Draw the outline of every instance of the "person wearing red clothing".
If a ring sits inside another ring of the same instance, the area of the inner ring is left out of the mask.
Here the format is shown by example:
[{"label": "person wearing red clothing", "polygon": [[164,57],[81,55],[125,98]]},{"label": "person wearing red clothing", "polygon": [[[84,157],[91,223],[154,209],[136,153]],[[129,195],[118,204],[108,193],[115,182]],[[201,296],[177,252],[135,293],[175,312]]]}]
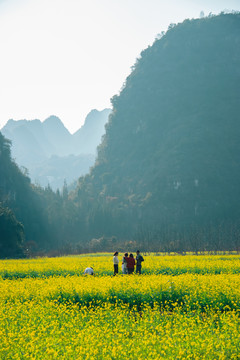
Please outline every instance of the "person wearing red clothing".
[{"label": "person wearing red clothing", "polygon": [[126,258],[127,262],[127,266],[128,274],[132,274],[134,272],[135,260],[132,253],[131,252],[128,258]]}]

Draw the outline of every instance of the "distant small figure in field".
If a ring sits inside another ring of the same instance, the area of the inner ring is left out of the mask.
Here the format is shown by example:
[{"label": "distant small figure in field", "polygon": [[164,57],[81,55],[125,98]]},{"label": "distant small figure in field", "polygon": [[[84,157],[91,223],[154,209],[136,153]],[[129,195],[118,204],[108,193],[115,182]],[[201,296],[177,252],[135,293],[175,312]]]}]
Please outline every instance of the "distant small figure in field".
[{"label": "distant small figure in field", "polygon": [[127,260],[127,266],[128,274],[132,274],[134,271],[134,267],[136,263],[132,253],[130,253],[129,257],[125,260]]},{"label": "distant small figure in field", "polygon": [[113,258],[114,270],[114,275],[118,274],[118,267],[119,261],[118,256],[118,254],[117,250],[114,254]]},{"label": "distant small figure in field", "polygon": [[142,274],[141,273],[142,266],[141,264],[144,260],[143,256],[141,255],[139,250],[137,250],[136,253],[137,254],[136,257],[136,273]]},{"label": "distant small figure in field", "polygon": [[84,275],[94,275],[94,271],[92,267],[87,267],[84,271]]},{"label": "distant small figure in field", "polygon": [[128,274],[127,265],[127,263],[128,253],[125,253],[122,259],[122,274]]}]

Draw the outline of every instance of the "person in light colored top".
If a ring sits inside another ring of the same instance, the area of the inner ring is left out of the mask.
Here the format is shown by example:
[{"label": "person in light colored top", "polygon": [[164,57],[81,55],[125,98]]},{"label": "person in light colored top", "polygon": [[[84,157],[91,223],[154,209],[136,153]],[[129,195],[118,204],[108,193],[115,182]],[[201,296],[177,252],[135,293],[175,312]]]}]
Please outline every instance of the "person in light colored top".
[{"label": "person in light colored top", "polygon": [[114,254],[113,258],[114,270],[114,275],[118,274],[118,267],[119,261],[118,256],[118,254],[117,250]]},{"label": "person in light colored top", "polygon": [[127,263],[128,253],[125,253],[122,260],[122,274],[128,274],[127,265]]},{"label": "person in light colored top", "polygon": [[92,267],[87,267],[84,272],[84,275],[94,275],[94,272]]}]

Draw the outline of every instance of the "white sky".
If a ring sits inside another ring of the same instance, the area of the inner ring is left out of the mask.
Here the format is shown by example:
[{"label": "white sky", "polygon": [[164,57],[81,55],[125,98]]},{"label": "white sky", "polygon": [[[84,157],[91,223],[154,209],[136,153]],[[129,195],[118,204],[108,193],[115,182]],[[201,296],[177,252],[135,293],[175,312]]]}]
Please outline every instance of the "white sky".
[{"label": "white sky", "polygon": [[197,18],[202,10],[207,16],[210,12],[217,14],[224,10],[240,10],[240,0],[57,0],[0,0],[0,129],[4,126],[8,119],[38,119],[42,121],[51,115],[56,115],[61,119],[70,132],[74,132],[81,127],[87,114],[93,109],[101,110],[110,106],[110,98],[118,93],[141,51],[153,42],[157,34],[167,30],[169,24],[181,22],[187,18]]}]

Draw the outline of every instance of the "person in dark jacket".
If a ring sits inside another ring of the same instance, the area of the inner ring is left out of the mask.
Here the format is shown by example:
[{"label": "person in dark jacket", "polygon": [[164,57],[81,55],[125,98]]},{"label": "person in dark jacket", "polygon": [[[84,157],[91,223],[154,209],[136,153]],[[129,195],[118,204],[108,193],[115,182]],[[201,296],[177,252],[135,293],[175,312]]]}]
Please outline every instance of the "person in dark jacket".
[{"label": "person in dark jacket", "polygon": [[141,273],[142,265],[141,265],[144,260],[143,256],[141,255],[139,250],[137,250],[136,255],[137,253],[136,260],[136,273],[142,274]]}]

